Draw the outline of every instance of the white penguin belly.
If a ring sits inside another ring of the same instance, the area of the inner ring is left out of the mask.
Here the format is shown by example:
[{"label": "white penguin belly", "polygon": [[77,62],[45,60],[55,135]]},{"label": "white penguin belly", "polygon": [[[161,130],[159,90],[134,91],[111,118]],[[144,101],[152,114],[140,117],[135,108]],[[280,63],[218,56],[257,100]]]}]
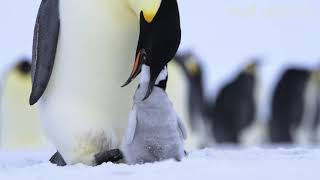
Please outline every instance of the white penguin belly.
[{"label": "white penguin belly", "polygon": [[[188,151],[197,149],[201,144],[202,142],[203,137],[196,133],[198,132],[193,132],[191,128],[191,120],[188,113],[188,103],[187,99],[189,98],[187,94],[187,80],[182,69],[172,62],[170,65],[169,63],[169,72],[170,78],[168,78],[167,92],[177,112],[177,113],[186,126],[188,133],[189,137],[188,138],[185,142],[186,148]],[[176,88],[179,87],[181,88]]]},{"label": "white penguin belly", "polygon": [[60,34],[54,67],[48,86],[44,95],[41,99],[40,106],[40,111],[47,135],[62,155],[68,164],[80,163],[93,164],[93,155],[100,151],[114,148],[118,148],[120,141],[127,126],[127,115],[130,109],[132,91],[127,88],[123,89],[119,86],[125,81],[129,74],[132,62],[133,62],[138,39],[138,21],[133,12],[129,10],[123,0],[69,0],[67,1],[60,1]]}]

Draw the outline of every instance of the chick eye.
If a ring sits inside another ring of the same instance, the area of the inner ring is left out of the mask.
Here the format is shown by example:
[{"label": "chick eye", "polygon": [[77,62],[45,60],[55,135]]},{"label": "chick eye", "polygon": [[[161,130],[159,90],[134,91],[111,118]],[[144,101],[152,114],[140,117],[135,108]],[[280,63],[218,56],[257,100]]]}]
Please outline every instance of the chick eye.
[{"label": "chick eye", "polygon": [[145,62],[147,62],[147,54],[144,48],[141,52],[142,61]]}]

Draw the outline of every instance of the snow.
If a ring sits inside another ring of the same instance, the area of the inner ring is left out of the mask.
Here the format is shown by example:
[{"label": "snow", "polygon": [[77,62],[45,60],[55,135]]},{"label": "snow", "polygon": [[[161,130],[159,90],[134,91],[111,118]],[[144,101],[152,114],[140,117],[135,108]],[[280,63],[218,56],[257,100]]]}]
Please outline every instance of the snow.
[{"label": "snow", "polygon": [[72,179],[83,180],[88,179],[103,180],[107,179],[136,180],[148,179],[157,180],[168,179],[177,180],[175,179],[192,180],[198,179],[205,180],[210,180],[214,179],[221,180],[258,180],[282,179],[299,180],[303,179],[314,180],[319,179],[320,175],[317,171],[320,163],[320,149],[311,147],[273,148],[268,147],[242,148],[229,147],[225,148],[220,148],[208,149],[192,152],[182,162],[176,162],[172,160],[150,164],[130,166],[123,164],[114,164],[110,163],[95,167],[91,167],[80,164],[64,167],[58,167],[47,162],[47,160],[54,151],[30,151],[10,152],[0,151],[0,180],[68,180]]}]

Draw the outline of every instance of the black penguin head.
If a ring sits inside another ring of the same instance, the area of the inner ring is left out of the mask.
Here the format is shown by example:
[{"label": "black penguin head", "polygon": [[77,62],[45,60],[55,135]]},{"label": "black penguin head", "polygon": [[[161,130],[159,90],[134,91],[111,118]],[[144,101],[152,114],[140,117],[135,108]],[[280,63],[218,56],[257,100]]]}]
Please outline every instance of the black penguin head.
[{"label": "black penguin head", "polygon": [[133,79],[137,77],[141,71],[142,64],[147,64],[150,68],[150,79],[147,93],[145,100],[151,94],[156,81],[160,73],[171,60],[175,55],[177,51],[180,44],[181,38],[180,19],[178,7],[176,0],[162,0],[159,9],[151,22],[145,19],[145,16],[143,11],[140,12],[140,32],[139,39],[136,52],[136,56],[132,72],[129,78],[126,82],[122,87],[128,85]]},{"label": "black penguin head", "polygon": [[15,68],[19,73],[23,75],[27,75],[30,74],[31,70],[31,64],[30,60],[29,60],[25,58],[23,59],[21,59],[18,63]]}]

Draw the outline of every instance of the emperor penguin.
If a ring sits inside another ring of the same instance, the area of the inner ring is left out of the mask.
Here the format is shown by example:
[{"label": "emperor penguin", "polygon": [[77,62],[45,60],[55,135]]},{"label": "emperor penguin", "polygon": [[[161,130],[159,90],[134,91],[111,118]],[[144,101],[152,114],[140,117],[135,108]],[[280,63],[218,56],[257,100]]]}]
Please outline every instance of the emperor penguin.
[{"label": "emperor penguin", "polygon": [[31,70],[31,60],[27,58],[21,58],[8,67],[4,75],[3,90],[1,96],[0,129],[0,148],[9,150],[26,149],[35,149],[44,148],[48,146],[48,144],[41,127],[41,123],[39,118],[39,114],[37,106],[30,108],[28,104],[28,99],[27,97],[31,90],[31,78],[30,74]]},{"label": "emperor penguin", "polygon": [[[204,76],[203,67],[198,57],[191,51],[186,51],[188,52],[178,53],[173,60],[173,63],[177,65],[185,78],[186,84],[185,90],[184,99],[186,99],[185,105],[187,110],[187,124],[190,124],[189,133],[189,140],[191,137],[193,142],[194,141],[196,148],[200,148],[209,146],[214,140],[211,134],[206,120],[207,114],[208,106],[205,100],[204,91]],[[169,91],[170,90],[175,87],[169,87]],[[181,93],[181,88],[178,92]],[[170,83],[171,78],[169,78]]]},{"label": "emperor penguin", "polygon": [[316,69],[311,69],[309,79],[306,85],[306,89],[304,93],[304,105],[303,116],[300,124],[297,128],[297,132],[293,134],[293,138],[297,144],[315,144],[319,143],[319,138],[320,138],[318,130],[319,123],[320,119],[319,120],[320,96],[320,69],[318,68],[314,68]]},{"label": "emperor penguin", "polygon": [[301,124],[303,117],[305,106],[304,99],[305,101],[305,94],[307,85],[310,75],[310,70],[301,68],[291,67],[293,68],[289,68],[284,72],[275,88],[273,95],[271,107],[271,119],[269,123],[269,135],[271,143],[289,144],[294,142],[294,135],[296,132],[297,128]]},{"label": "emperor penguin", "polygon": [[29,103],[32,105],[38,102],[41,118],[46,136],[59,151],[51,158],[51,162],[61,165],[81,163],[89,165],[97,165],[96,155],[112,149],[118,149],[127,125],[127,113],[130,109],[130,91],[125,91],[119,87],[119,82],[125,78],[130,60],[134,59],[139,36],[139,21],[141,11],[147,22],[152,23],[160,7],[169,3],[164,0],[61,0],[42,0],[39,9],[34,31],[32,70],[33,85]]},{"label": "emperor penguin", "polygon": [[312,135],[310,139],[311,139],[311,142],[320,144],[320,134],[319,130],[320,122],[320,69],[318,68],[314,75],[316,80],[315,79],[316,83],[315,83],[317,87],[316,99],[315,110],[314,119],[312,125],[312,131],[311,135]]},{"label": "emperor penguin", "polygon": [[165,4],[161,6],[153,23],[148,23],[141,15],[140,22],[140,38],[137,53],[137,57],[134,64],[133,70],[128,80],[124,85],[128,85],[141,71],[141,77],[139,85],[134,96],[134,103],[133,108],[130,114],[128,129],[122,143],[121,150],[123,154],[125,162],[129,164],[139,164],[158,161],[172,158],[180,160],[184,157],[184,140],[187,136],[185,127],[175,111],[172,104],[165,91],[168,77],[167,64],[174,56],[179,46],[181,38],[180,21],[177,0],[164,0]]},{"label": "emperor penguin", "polygon": [[224,86],[220,91],[212,108],[210,119],[211,120],[212,130],[216,143],[229,143],[236,144],[240,143],[240,136],[242,131],[253,123],[255,119],[256,110],[255,99],[255,86],[256,72],[257,66],[259,62],[255,60],[245,67],[236,78],[229,83]]}]

